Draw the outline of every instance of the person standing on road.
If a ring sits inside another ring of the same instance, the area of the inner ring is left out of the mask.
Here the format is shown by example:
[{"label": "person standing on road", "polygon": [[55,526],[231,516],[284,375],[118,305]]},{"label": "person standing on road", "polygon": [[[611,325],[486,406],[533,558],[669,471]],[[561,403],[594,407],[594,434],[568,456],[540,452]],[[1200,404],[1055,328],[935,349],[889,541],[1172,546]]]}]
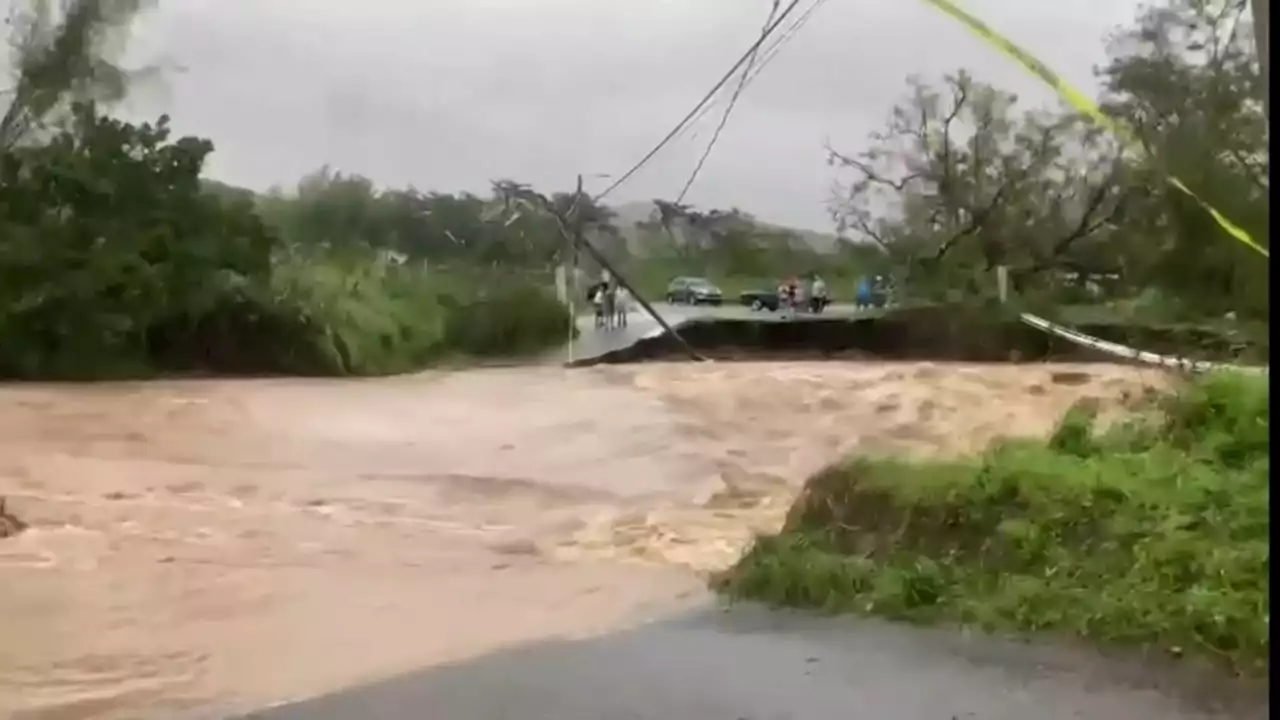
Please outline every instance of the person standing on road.
[{"label": "person standing on road", "polygon": [[871,284],[870,279],[866,276],[862,276],[859,280],[856,293],[856,304],[859,310],[871,305]]},{"label": "person standing on road", "polygon": [[612,329],[616,321],[616,312],[617,286],[615,282],[610,280],[606,280],[601,283],[602,287],[601,296],[602,294],[601,311],[604,321],[604,327],[607,329]]},{"label": "person standing on road", "polygon": [[810,298],[811,308],[813,312],[821,312],[829,302],[828,291],[825,281],[815,272],[812,276],[810,288]]},{"label": "person standing on road", "polygon": [[632,297],[629,291],[624,287],[619,286],[616,290],[614,300],[615,322],[615,326],[625,328],[628,324],[628,320],[632,302]]},{"label": "person standing on road", "polygon": [[604,303],[605,290],[607,283],[599,281],[590,286],[588,290],[588,299],[594,307],[595,321],[595,327],[599,328],[605,326]]}]

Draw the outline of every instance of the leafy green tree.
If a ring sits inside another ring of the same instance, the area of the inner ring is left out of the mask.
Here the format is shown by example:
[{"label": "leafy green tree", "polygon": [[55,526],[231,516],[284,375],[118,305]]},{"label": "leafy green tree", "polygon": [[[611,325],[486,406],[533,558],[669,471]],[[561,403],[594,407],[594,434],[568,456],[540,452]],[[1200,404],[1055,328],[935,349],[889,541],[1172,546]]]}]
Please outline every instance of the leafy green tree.
[{"label": "leafy green tree", "polygon": [[1134,25],[1114,37],[1110,61],[1101,71],[1106,109],[1133,127],[1143,146],[1139,152],[1071,112],[1020,112],[1015,97],[959,72],[934,86],[913,78],[911,95],[896,108],[886,129],[871,136],[869,149],[854,155],[831,151],[831,162],[846,175],[831,209],[841,229],[882,247],[889,262],[908,278],[911,293],[936,298],[983,297],[994,293],[993,267],[1008,266],[1015,290],[1029,296],[1067,300],[1073,278],[1118,277],[1118,290],[1133,296],[1150,289],[1180,300],[1172,310],[1199,315],[1233,312],[1266,317],[1269,273],[1254,251],[1227,237],[1203,208],[1166,182],[1171,174],[1264,242],[1268,232],[1266,119],[1260,73],[1251,51],[1246,4],[1170,0],[1144,10]]},{"label": "leafy green tree", "polygon": [[198,317],[213,310],[223,298],[269,278],[274,240],[245,201],[226,201],[204,191],[198,176],[212,144],[190,136],[171,141],[167,117],[154,124],[133,125],[99,115],[91,103],[73,105],[71,121],[44,144],[25,144],[7,152],[0,173],[0,239],[0,341],[6,348],[3,372],[16,375],[91,374],[97,370],[84,363],[101,363],[102,372],[136,372],[150,363],[149,332],[165,322]]},{"label": "leafy green tree", "polygon": [[1016,96],[979,82],[964,71],[945,77],[940,89],[913,77],[909,100],[895,108],[886,130],[873,134],[870,148],[853,156],[831,150],[831,163],[849,175],[832,209],[842,233],[850,230],[880,246],[908,277],[914,292],[935,298],[990,294],[994,267],[1008,265],[1017,284],[1025,289],[1051,283],[1051,271],[1067,269],[1089,272],[1111,271],[1112,259],[1093,250],[1110,242],[1111,227],[1125,205],[1119,180],[1126,167],[1114,143],[1077,116],[1018,111]]},{"label": "leafy green tree", "polygon": [[1265,89],[1251,38],[1246,2],[1209,3],[1198,0],[1172,0],[1143,10],[1136,24],[1113,38],[1111,61],[1100,71],[1106,83],[1106,107],[1134,128],[1147,152],[1134,161],[1133,207],[1127,227],[1146,241],[1128,253],[1131,265],[1141,269],[1143,283],[1181,300],[1185,310],[1217,314],[1231,311],[1264,318],[1268,312],[1269,265],[1254,251],[1226,235],[1204,208],[1165,182],[1170,173],[1266,245],[1269,233],[1269,161],[1267,121],[1263,102]]}]

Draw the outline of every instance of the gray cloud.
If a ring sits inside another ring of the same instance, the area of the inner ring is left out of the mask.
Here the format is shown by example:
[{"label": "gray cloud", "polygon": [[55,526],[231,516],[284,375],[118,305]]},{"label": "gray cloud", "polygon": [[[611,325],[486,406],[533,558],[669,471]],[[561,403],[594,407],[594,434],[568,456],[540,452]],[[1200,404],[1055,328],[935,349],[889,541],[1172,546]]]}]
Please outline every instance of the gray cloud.
[{"label": "gray cloud", "polygon": [[[749,45],[768,11],[768,0],[369,0],[171,0],[139,26],[132,55],[140,61],[163,60],[185,68],[139,90],[126,109],[130,116],[170,112],[177,130],[209,136],[218,146],[209,171],[219,178],[257,188],[291,183],[323,163],[368,175],[382,184],[483,191],[492,178],[511,177],[548,189],[569,187],[575,173],[621,173],[670,128]],[[825,137],[851,151],[883,122],[909,74],[937,75],[963,67],[1034,102],[1048,102],[1050,93],[1007,59],[919,0],[830,0],[748,89],[688,200],[698,205],[743,207],[767,219],[822,229],[830,226],[822,206],[832,178],[821,149]],[[1074,0],[1068,4],[1021,0],[968,0],[965,5],[1078,84],[1092,88],[1091,67],[1102,59],[1102,36],[1133,16],[1138,0]],[[672,196],[679,191],[719,117],[714,109],[691,135],[676,143],[617,193],[616,201]]]}]

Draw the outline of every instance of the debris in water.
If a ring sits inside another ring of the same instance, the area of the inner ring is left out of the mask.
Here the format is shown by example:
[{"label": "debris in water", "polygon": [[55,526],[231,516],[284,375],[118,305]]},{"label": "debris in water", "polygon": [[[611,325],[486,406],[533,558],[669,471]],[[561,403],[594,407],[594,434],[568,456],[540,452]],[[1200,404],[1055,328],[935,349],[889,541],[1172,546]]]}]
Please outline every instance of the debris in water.
[{"label": "debris in water", "polygon": [[27,524],[7,510],[5,498],[0,497],[0,539],[16,535],[27,529]]}]

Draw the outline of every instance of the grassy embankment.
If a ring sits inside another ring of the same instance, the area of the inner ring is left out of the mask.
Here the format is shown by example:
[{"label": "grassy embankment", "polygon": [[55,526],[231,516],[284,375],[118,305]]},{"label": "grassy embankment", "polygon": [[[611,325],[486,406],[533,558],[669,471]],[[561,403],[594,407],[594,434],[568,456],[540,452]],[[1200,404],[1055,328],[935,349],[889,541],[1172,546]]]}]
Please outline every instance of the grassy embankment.
[{"label": "grassy embankment", "polygon": [[[221,371],[271,372],[326,375],[376,375],[407,372],[458,359],[530,356],[565,342],[570,331],[567,309],[556,300],[553,288],[532,277],[504,278],[503,282],[486,282],[480,272],[459,268],[432,271],[420,265],[389,266],[366,262],[339,262],[330,258],[296,257],[277,260],[267,292],[249,293],[244,302],[249,306],[229,315],[233,320],[224,332],[202,333],[195,339],[202,344],[223,335],[246,351],[237,358],[217,358],[205,369]],[[164,367],[181,366],[202,355],[185,348],[173,362],[160,363]],[[245,316],[271,319],[245,328]]]},{"label": "grassy embankment", "polygon": [[740,562],[714,581],[728,598],[918,622],[960,624],[1002,633],[1073,636],[1107,646],[1135,646],[1175,656],[1196,656],[1245,675],[1265,675],[1269,667],[1269,387],[1266,377],[1225,374],[1195,380],[1177,395],[1154,399],[1127,421],[1095,430],[1093,413],[1083,406],[1072,409],[1048,441],[1003,441],[978,457],[941,462],[859,458],[812,477],[779,535],[760,538]]}]

